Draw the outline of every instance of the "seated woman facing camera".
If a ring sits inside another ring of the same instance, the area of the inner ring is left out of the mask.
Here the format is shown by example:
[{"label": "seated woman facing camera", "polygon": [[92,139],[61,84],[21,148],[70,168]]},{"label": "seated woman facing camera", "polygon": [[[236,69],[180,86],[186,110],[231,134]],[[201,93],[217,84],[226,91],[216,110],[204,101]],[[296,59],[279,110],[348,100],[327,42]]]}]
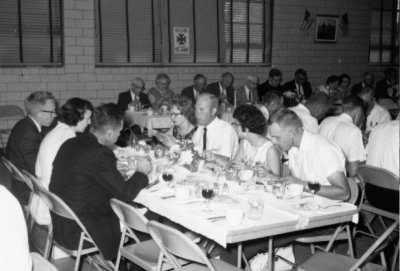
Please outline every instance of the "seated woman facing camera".
[{"label": "seated woman facing camera", "polygon": [[177,141],[186,140],[191,140],[194,133],[197,129],[194,108],[192,104],[191,100],[183,96],[177,96],[172,99],[171,106],[171,119],[173,123],[173,127],[165,133],[159,133],[155,136],[160,142],[167,146],[173,146]]},{"label": "seated woman facing camera", "polygon": [[[239,105],[232,114],[235,121],[231,123],[240,140],[239,150],[238,151],[233,159],[233,163],[245,164],[245,166],[255,169],[260,173],[272,173],[275,175],[280,175],[280,160],[281,154],[279,150],[274,146],[272,142],[265,137],[266,132],[267,122],[261,111],[254,106],[250,105]],[[211,155],[208,153],[206,160],[214,160],[218,163],[226,164],[230,162],[227,159],[215,154]]]}]

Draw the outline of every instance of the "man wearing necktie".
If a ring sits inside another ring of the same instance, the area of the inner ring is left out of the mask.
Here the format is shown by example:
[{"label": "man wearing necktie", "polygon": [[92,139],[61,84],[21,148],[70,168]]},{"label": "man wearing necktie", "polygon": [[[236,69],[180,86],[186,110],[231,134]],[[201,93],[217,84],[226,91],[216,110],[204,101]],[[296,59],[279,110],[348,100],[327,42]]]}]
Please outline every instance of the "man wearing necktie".
[{"label": "man wearing necktie", "polygon": [[234,104],[234,90],[233,86],[234,80],[233,74],[229,72],[225,72],[227,73],[222,74],[221,79],[219,82],[210,83],[207,87],[206,92],[210,93],[217,97],[218,98],[220,103],[223,103],[227,102],[232,105]]},{"label": "man wearing necktie", "polygon": [[207,152],[223,156],[232,160],[238,149],[238,138],[232,126],[228,123],[218,118],[217,117],[218,99],[213,94],[207,93],[202,93],[196,102],[195,111],[196,120],[199,127],[192,137],[192,141],[200,152],[203,153]]},{"label": "man wearing necktie", "polygon": [[259,84],[259,77],[256,75],[248,75],[246,79],[245,85],[237,89],[236,100],[236,105],[246,104],[250,103],[250,104],[254,103],[259,102],[259,96],[258,98],[257,88]]}]

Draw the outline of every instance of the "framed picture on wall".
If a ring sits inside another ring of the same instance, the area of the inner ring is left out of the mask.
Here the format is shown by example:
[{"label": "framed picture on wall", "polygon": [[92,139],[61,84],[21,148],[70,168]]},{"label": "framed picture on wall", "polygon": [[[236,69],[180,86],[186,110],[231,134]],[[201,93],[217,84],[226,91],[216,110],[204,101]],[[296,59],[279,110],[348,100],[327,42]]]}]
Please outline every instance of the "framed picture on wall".
[{"label": "framed picture on wall", "polygon": [[338,16],[324,15],[317,15],[316,25],[315,42],[328,43],[335,43],[337,38],[338,18]]}]

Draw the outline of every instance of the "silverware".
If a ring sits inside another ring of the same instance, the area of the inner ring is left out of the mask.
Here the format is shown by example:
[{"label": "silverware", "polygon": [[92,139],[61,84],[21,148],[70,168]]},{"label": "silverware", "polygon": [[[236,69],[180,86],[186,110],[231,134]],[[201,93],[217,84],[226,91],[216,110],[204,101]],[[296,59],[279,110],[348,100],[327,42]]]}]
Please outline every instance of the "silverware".
[{"label": "silverware", "polygon": [[154,181],[154,182],[150,184],[146,187],[143,189],[148,189],[159,183],[159,180],[158,180]]},{"label": "silverware", "polygon": [[318,207],[322,209],[326,209],[330,207],[338,206],[342,206],[342,205],[338,203],[338,204],[324,205],[319,205]]},{"label": "silverware", "polygon": [[227,218],[226,217],[224,214],[223,216],[219,216],[209,217],[206,219],[209,220],[212,222],[213,222]]},{"label": "silverware", "polygon": [[165,199],[174,198],[175,196],[176,195],[172,195],[168,196],[164,196],[160,198],[162,199]]}]

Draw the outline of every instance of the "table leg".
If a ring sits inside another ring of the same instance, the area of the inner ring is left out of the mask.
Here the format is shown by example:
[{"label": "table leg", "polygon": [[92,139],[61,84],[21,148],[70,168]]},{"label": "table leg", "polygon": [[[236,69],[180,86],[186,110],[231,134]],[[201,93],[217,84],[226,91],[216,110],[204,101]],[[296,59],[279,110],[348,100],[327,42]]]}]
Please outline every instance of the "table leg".
[{"label": "table leg", "polygon": [[237,267],[240,268],[241,268],[241,264],[242,248],[242,243],[240,243],[242,242],[238,243],[238,247],[237,262]]},{"label": "table leg", "polygon": [[263,271],[266,271],[268,268],[268,271],[273,271],[274,269],[274,263],[273,256],[274,258],[273,247],[273,238],[272,236],[268,238],[268,264],[265,265],[263,269]]}]

